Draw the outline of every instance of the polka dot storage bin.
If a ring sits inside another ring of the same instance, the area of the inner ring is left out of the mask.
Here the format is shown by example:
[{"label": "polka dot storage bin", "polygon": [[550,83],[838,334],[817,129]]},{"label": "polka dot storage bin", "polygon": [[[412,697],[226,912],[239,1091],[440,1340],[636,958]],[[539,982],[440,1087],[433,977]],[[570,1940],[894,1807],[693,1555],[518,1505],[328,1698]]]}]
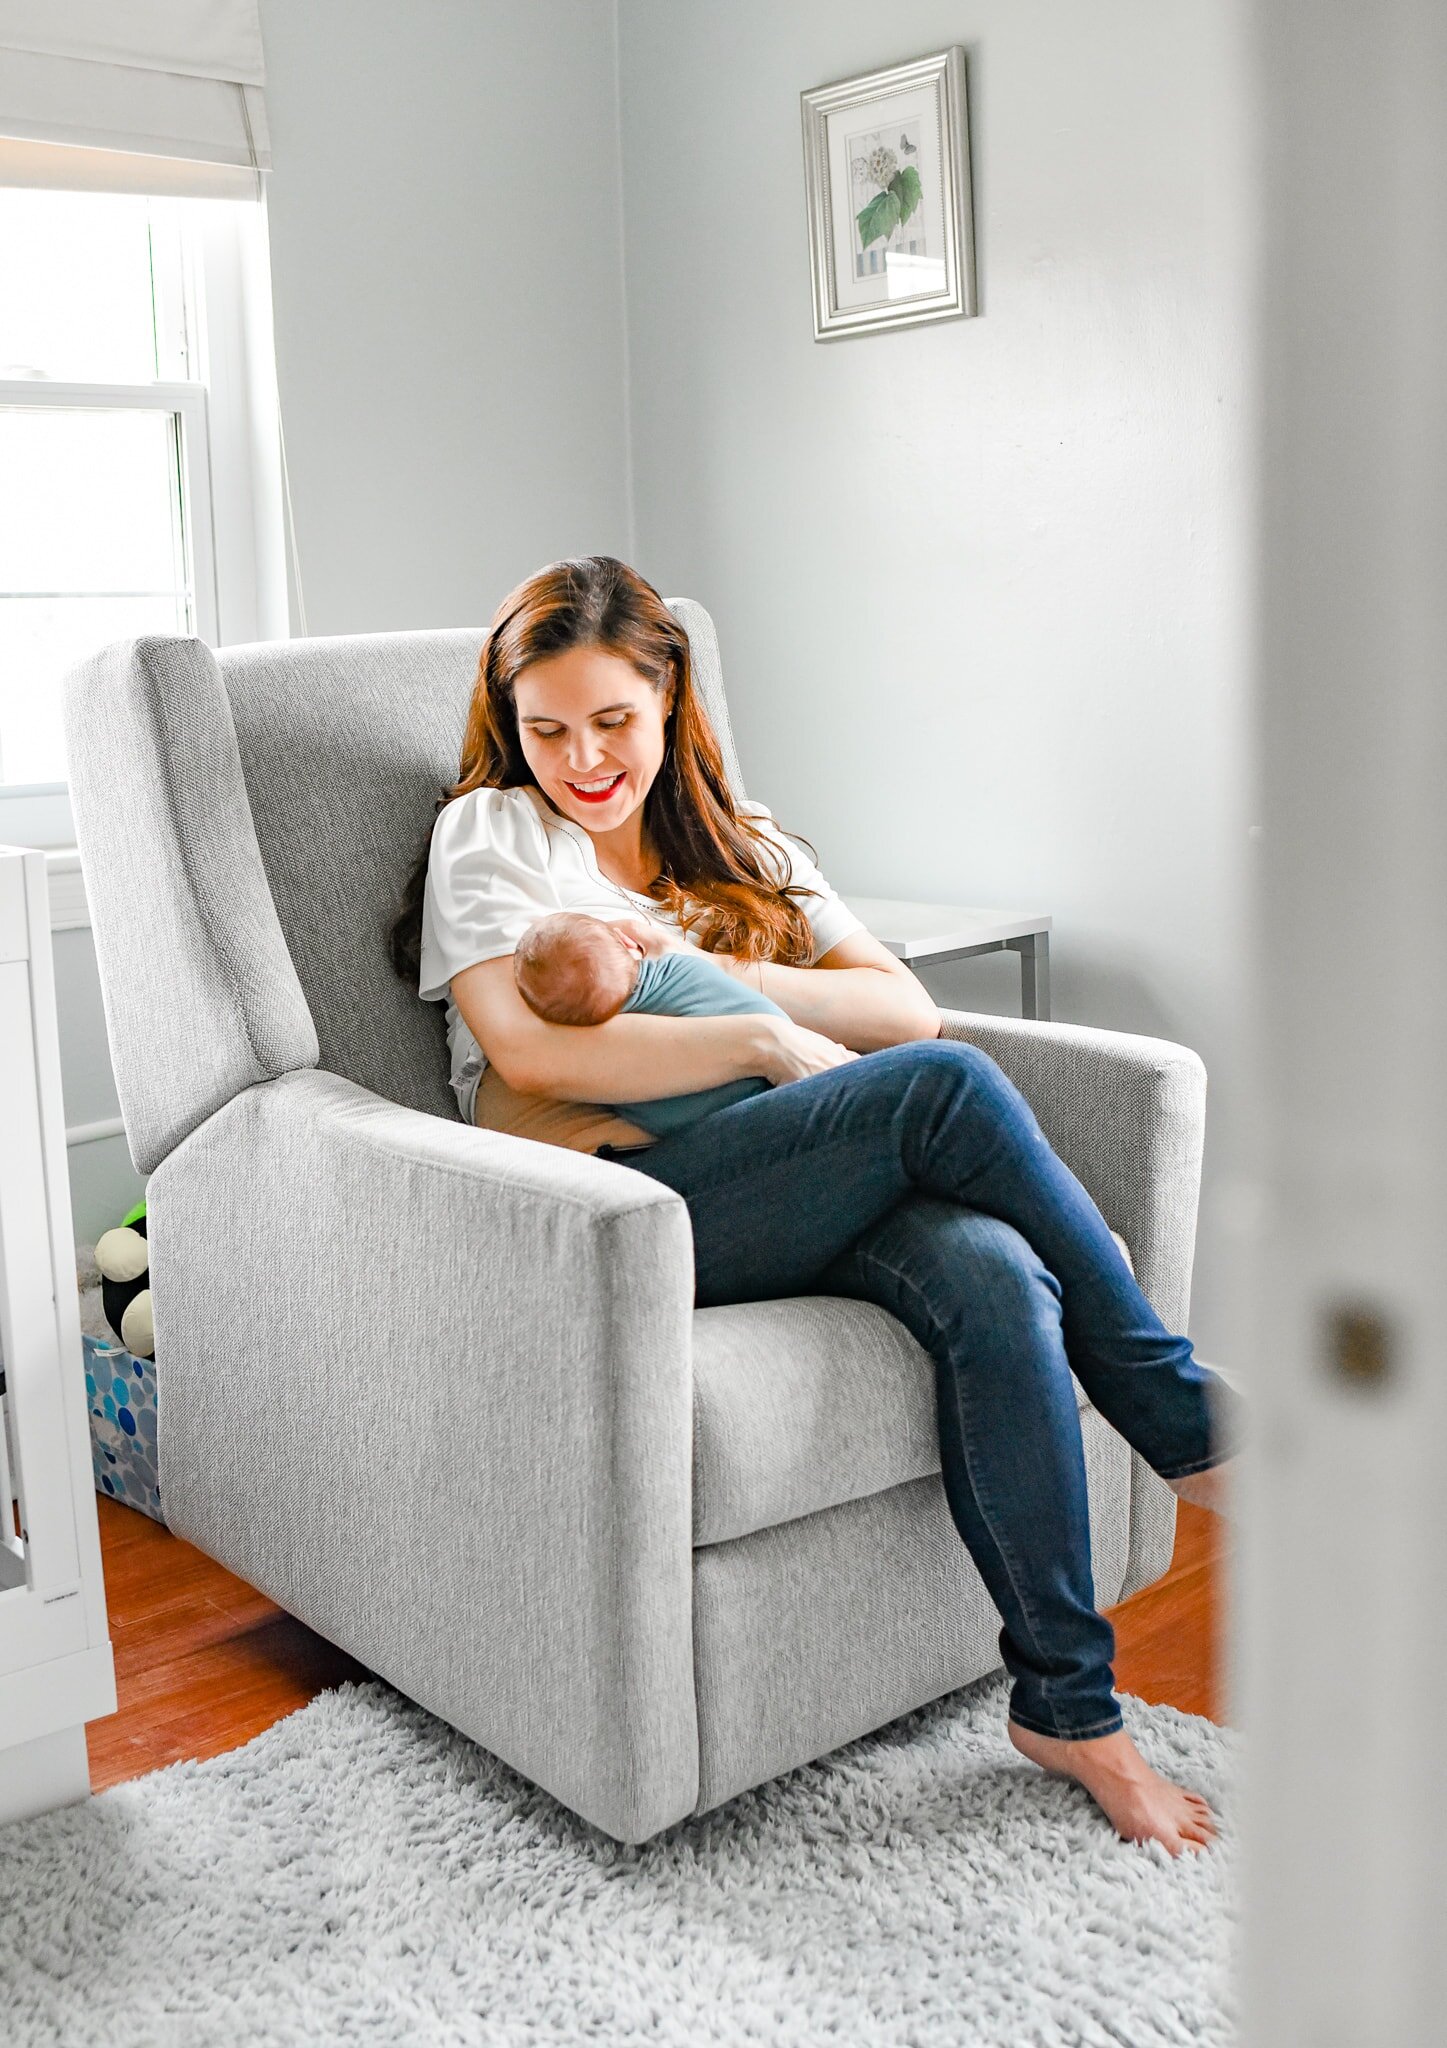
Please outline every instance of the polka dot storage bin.
[{"label": "polka dot storage bin", "polygon": [[155,1365],[153,1359],[137,1358],[119,1345],[82,1334],[96,1491],[136,1508],[164,1524],[157,1470],[157,1426]]}]

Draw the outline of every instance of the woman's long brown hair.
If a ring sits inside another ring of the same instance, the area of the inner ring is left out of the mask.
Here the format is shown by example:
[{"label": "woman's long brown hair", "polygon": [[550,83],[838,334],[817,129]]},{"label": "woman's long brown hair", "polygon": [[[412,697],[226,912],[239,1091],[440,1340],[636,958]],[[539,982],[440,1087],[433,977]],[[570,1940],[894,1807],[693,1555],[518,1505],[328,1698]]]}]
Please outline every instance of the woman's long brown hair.
[{"label": "woman's long brown hair", "polygon": [[458,778],[436,798],[434,817],[388,938],[391,962],[400,977],[418,987],[423,902],[431,840],[438,813],[453,799],[479,788],[538,787],[521,749],[512,688],[528,665],[572,648],[594,646],[627,660],[661,696],[674,683],[663,759],[642,804],[645,833],[660,859],[660,873],[647,893],[707,950],[799,965],[812,959],[812,928],[797,899],[808,892],[785,881],[780,854],[749,818],[740,815],[729,788],[720,746],[693,683],[688,634],[653,588],[627,564],[610,556],[589,556],[552,563],[518,585],[498,606],[483,646],[463,739]]}]

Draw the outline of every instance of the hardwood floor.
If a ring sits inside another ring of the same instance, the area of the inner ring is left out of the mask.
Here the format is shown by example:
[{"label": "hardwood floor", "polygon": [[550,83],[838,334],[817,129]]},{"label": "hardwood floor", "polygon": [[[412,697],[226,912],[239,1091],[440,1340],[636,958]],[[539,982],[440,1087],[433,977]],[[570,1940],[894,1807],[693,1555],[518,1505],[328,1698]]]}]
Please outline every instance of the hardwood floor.
[{"label": "hardwood floor", "polygon": [[[370,1675],[362,1666],[277,1608],[261,1594],[135,1510],[101,1497],[97,1503],[119,1703],[118,1713],[88,1726],[92,1787],[96,1792],[183,1758],[205,1758],[239,1746],[328,1686]],[[1219,1668],[1227,1527],[1208,1511],[1179,1503],[1175,1556],[1168,1576],[1109,1612],[1117,1633],[1116,1689],[1218,1720],[1224,1695]]]},{"label": "hardwood floor", "polygon": [[1229,1525],[1208,1510],[1178,1500],[1176,1542],[1171,1568],[1163,1578],[1108,1612],[1117,1632],[1115,1670],[1116,1690],[1224,1723],[1227,1717],[1225,1638]]},{"label": "hardwood floor", "polygon": [[184,1758],[204,1758],[238,1747],[330,1685],[370,1675],[360,1665],[287,1615],[254,1589],[137,1511],[100,1496],[97,1502],[118,1699],[117,1714],[89,1724],[87,1732],[92,1788],[97,1791]]}]

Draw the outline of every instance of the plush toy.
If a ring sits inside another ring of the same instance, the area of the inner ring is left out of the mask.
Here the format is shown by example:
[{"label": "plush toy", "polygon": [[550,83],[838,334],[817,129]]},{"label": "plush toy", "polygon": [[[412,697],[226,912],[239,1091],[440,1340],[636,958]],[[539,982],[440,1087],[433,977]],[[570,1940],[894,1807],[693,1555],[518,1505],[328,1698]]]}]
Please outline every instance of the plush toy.
[{"label": "plush toy", "polygon": [[148,1272],[149,1252],[146,1231],[146,1203],[143,1199],[127,1214],[121,1225],[104,1233],[95,1246],[95,1261],[102,1277],[102,1296],[106,1318],[125,1349],[137,1358],[151,1358],[154,1352],[154,1330]]}]

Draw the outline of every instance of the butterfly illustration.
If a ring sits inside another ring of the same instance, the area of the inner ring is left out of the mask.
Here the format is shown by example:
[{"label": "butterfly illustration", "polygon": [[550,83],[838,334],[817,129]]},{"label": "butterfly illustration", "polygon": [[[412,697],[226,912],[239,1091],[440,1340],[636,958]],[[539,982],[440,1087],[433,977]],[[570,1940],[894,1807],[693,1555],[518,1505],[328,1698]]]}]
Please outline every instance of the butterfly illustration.
[{"label": "butterfly illustration", "polygon": [[903,152],[907,154],[917,153],[916,145],[912,144],[904,133],[901,133],[900,140],[900,147]]}]

